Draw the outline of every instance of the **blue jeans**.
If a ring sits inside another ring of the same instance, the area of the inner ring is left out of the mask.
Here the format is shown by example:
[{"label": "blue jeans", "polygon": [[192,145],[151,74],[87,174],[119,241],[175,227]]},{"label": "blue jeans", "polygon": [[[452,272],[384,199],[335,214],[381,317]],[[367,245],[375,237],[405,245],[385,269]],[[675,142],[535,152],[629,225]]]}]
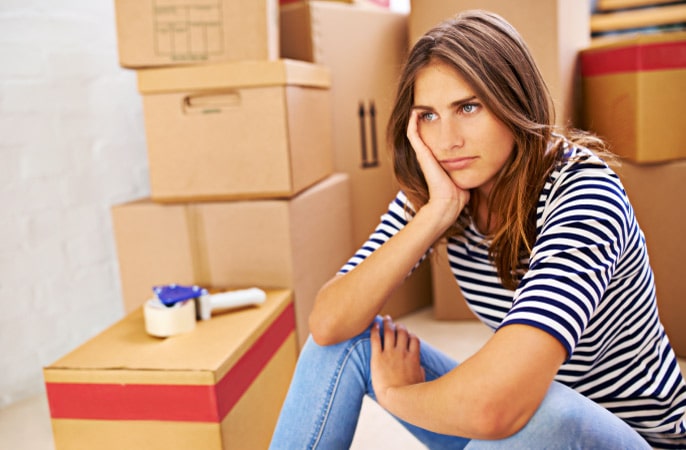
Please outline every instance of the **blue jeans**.
[{"label": "blue jeans", "polygon": [[[371,379],[370,362],[371,350],[369,329],[356,337],[332,346],[319,346],[310,337],[301,352],[293,379],[272,439],[271,450],[319,449],[332,450],[349,448],[355,431],[364,396],[368,395],[375,400]],[[554,382],[538,410],[525,427],[513,436],[497,441],[484,441],[439,434],[420,428],[398,419],[417,439],[431,449],[527,449],[587,449],[620,450],[651,449],[644,439],[623,421],[602,407],[562,384]],[[457,363],[422,341],[421,346],[421,363],[425,370],[427,381],[437,378],[456,367]]]}]

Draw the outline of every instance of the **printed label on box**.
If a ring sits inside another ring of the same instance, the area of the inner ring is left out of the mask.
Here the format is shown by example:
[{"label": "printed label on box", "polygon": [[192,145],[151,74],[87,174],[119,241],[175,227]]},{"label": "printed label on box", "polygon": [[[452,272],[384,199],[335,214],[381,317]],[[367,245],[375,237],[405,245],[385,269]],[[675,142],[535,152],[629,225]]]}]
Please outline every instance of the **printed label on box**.
[{"label": "printed label on box", "polygon": [[153,13],[155,52],[157,56],[168,56],[175,60],[206,60],[210,55],[223,53],[223,37],[221,1],[217,0],[213,1],[209,0],[199,3],[190,4],[187,0],[155,0]]}]

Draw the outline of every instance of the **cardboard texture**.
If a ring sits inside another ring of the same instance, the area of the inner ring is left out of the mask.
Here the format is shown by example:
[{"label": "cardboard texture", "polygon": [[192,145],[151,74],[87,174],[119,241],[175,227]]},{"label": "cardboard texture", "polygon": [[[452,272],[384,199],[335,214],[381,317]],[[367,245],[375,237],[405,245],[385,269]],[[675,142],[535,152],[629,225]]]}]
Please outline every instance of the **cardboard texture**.
[{"label": "cardboard texture", "polygon": [[686,158],[686,129],[683,125],[683,118],[686,114],[686,31],[626,36],[612,39],[599,39],[581,53],[584,102],[583,106],[584,128],[591,130],[605,138],[609,143],[613,152],[636,163],[654,163]]},{"label": "cardboard texture", "polygon": [[159,204],[146,199],[114,206],[111,211],[114,229],[124,307],[127,312],[135,310],[152,296],[152,286],[174,283],[228,288],[258,286],[291,288],[294,292],[298,338],[301,346],[309,333],[307,321],[317,291],[347,260],[353,251],[350,214],[349,177],[338,172],[289,200],[270,199],[182,204]]},{"label": "cardboard texture", "polygon": [[252,198],[290,197],[334,172],[331,127],[330,74],[327,68],[299,61],[280,60],[276,61],[247,61],[197,66],[138,70],[138,86],[142,94],[149,163],[151,198],[159,202],[195,201]]},{"label": "cardboard texture", "polygon": [[[393,173],[392,162],[386,146],[385,132],[395,93],[397,78],[407,51],[407,15],[382,8],[358,4],[351,5],[325,1],[309,1],[281,7],[281,50],[283,57],[311,62],[331,68],[332,78],[334,169],[350,175],[353,225],[353,241],[356,247],[362,245],[376,226],[398,189]],[[425,261],[393,295],[383,312],[397,317],[431,304],[431,277],[429,263]]]},{"label": "cardboard texture", "polygon": [[278,0],[114,0],[115,9],[119,60],[121,67],[132,68],[195,64],[213,62],[247,60],[273,60],[279,57]]},{"label": "cardboard texture", "polygon": [[200,322],[192,332],[164,339],[154,338],[145,333],[141,307],[43,370],[56,449],[165,449],[232,449],[267,448],[292,376],[297,356],[292,291],[271,289],[264,305],[214,315],[212,319]]},{"label": "cardboard texture", "polygon": [[605,12],[601,14],[592,14],[590,24],[592,33],[608,33],[669,25],[676,26],[683,24],[686,20],[686,5],[682,4],[675,4],[671,5],[663,5],[647,8],[643,8]]},{"label": "cardboard texture", "polygon": [[472,9],[482,9],[494,12],[502,16],[516,28],[526,41],[545,80],[555,103],[558,123],[562,125],[575,124],[579,121],[578,112],[580,105],[579,89],[574,88],[580,81],[577,61],[578,52],[588,46],[590,41],[590,16],[587,5],[579,5],[578,0],[526,0],[514,2],[509,0],[411,0],[409,23],[410,43],[414,44],[422,34],[441,21],[451,17],[462,11]]},{"label": "cardboard texture", "polygon": [[657,298],[660,316],[675,352],[681,357],[686,357],[686,303],[683,296],[686,291],[686,279],[681,271],[686,250],[686,237],[683,231],[686,224],[686,204],[683,200],[686,196],[686,159],[659,164],[646,165],[625,161],[617,171],[634,208],[637,219],[645,235],[652,268],[655,276]]},{"label": "cardboard texture", "polygon": [[605,11],[637,7],[646,6],[655,6],[660,5],[666,3],[666,0],[596,0],[594,3],[596,10],[601,11]]},{"label": "cardboard texture", "polygon": [[450,269],[445,238],[436,244],[430,259],[434,302],[433,309],[434,318],[440,320],[466,320],[477,319],[476,315],[470,309]]}]

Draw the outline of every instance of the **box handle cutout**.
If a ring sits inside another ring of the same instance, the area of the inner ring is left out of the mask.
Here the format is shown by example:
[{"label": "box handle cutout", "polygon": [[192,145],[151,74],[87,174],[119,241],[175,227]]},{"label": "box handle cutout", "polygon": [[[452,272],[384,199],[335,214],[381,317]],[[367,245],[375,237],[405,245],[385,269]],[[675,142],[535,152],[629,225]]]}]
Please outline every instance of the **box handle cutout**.
[{"label": "box handle cutout", "polygon": [[182,106],[184,114],[204,114],[219,113],[226,109],[235,108],[241,105],[241,99],[240,94],[236,91],[229,91],[231,92],[209,93],[184,96]]},{"label": "box handle cutout", "polygon": [[[363,101],[360,101],[358,105],[358,112],[360,132],[361,154],[361,168],[369,168],[378,167],[379,163],[378,156],[377,133],[376,126],[376,110],[374,102],[370,101],[368,114]],[[370,137],[371,155],[368,154],[367,143],[366,120],[368,115],[369,119],[370,125]]]}]

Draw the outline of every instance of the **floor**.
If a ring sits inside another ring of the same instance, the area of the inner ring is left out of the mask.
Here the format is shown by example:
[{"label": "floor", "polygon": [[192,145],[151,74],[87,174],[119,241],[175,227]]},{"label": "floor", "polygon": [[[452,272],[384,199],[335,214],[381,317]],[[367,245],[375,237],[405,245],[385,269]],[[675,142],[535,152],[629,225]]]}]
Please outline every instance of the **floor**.
[{"label": "floor", "polygon": [[[54,450],[47,403],[45,395],[39,395],[0,410],[0,449],[23,450]],[[474,352],[487,340],[491,333],[484,325],[476,321],[454,321],[450,322],[434,320],[431,308],[426,308],[402,318],[398,321],[404,324],[413,332],[458,360],[463,360]],[[371,448],[393,448],[399,450],[416,450],[425,448],[372,401],[365,401],[362,411],[358,428],[351,447],[352,450],[365,450]],[[681,371],[686,374],[686,360],[680,359]]]}]

